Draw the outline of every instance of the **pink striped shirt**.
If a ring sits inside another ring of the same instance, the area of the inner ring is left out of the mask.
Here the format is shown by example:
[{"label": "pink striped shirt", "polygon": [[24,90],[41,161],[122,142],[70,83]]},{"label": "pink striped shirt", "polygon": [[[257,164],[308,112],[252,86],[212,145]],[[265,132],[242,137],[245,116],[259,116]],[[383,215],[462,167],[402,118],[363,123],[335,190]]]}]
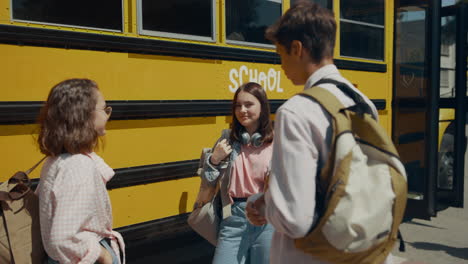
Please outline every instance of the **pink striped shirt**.
[{"label": "pink striped shirt", "polygon": [[[124,254],[124,243],[120,234],[112,230],[112,209],[106,187],[106,183],[114,176],[114,172],[95,152],[88,155],[76,154],[77,155],[63,154],[57,157],[49,157],[42,168],[40,181],[37,191],[39,198],[40,221],[43,244],[48,255],[53,259],[61,263],[95,263],[101,252],[100,240],[108,237],[111,241],[111,245],[118,257],[120,249]],[[124,259],[121,263],[125,263]]]},{"label": "pink striped shirt", "polygon": [[[268,172],[272,154],[272,143],[268,144],[264,144],[259,148],[249,145],[241,145],[241,151],[233,163],[230,184],[229,190],[228,192],[230,197],[231,197],[246,198],[259,192],[263,192],[264,188],[265,178]],[[231,203],[234,201],[231,199]]]}]

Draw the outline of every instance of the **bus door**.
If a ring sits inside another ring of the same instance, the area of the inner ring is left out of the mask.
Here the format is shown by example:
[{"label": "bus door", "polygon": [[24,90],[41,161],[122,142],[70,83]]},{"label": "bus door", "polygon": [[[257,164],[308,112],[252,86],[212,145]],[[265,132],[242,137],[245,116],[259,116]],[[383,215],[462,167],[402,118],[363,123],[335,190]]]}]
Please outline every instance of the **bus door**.
[{"label": "bus door", "polygon": [[[411,0],[400,0],[395,2],[394,78],[393,101],[392,136],[407,171],[408,187],[408,203],[406,213],[406,219],[416,218],[427,219],[436,215],[437,211],[447,206],[463,206],[463,177],[465,141],[465,112],[464,103],[466,91],[466,31],[462,14],[466,8],[460,5],[443,8],[431,5],[439,1]],[[451,41],[446,38],[453,26],[457,28],[451,32],[456,35]],[[446,48],[442,45],[448,45],[453,54],[441,55]],[[449,92],[445,87],[448,78],[453,91]],[[455,60],[454,64],[448,64],[449,60]],[[449,98],[443,97],[452,94]]]},{"label": "bus door", "polygon": [[463,207],[463,196],[466,142],[466,112],[467,64],[467,52],[468,47],[467,32],[467,27],[468,19],[466,18],[467,4],[459,4],[442,7],[441,12],[440,82],[439,117],[439,124],[437,191],[437,208],[443,209],[448,206]]}]

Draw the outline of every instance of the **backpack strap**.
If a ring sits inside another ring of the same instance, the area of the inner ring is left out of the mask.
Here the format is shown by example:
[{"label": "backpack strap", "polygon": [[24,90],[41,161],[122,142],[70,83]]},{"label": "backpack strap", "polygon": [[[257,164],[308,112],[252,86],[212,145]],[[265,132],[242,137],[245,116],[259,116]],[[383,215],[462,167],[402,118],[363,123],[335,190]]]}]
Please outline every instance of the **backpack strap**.
[{"label": "backpack strap", "polygon": [[[345,108],[343,104],[339,101],[337,97],[329,91],[319,86],[315,86],[305,90],[300,94],[304,96],[308,97],[317,102],[331,115],[333,122],[331,122],[333,129],[333,136],[331,141],[334,141],[336,135],[344,131],[349,130],[349,122],[342,122],[345,117],[344,115],[340,115],[341,110]],[[325,195],[328,188],[329,183],[327,179],[322,179],[321,174],[322,176],[321,170],[325,169],[333,163],[326,161],[323,168],[317,167],[316,176],[317,183],[316,188],[317,195],[316,196],[316,209],[313,217],[317,219],[322,217],[325,211]],[[333,158],[333,154],[329,157]],[[334,142],[332,142],[333,146]]]},{"label": "backpack strap", "polygon": [[311,98],[317,101],[330,115],[334,117],[338,114],[340,113],[341,109],[344,109],[345,107],[337,98],[337,97],[327,90],[323,88],[318,86],[314,86],[305,90],[301,93],[300,94]]},{"label": "backpack strap", "polygon": [[[352,99],[355,103],[356,104],[352,106],[345,109],[358,113],[361,117],[365,114],[370,114],[375,121],[377,118],[374,114],[371,107],[369,105],[363,98],[363,97],[347,84],[333,79],[321,79],[312,86],[320,86],[320,84],[333,84],[339,89],[347,96]],[[341,108],[345,108],[344,106]]]},{"label": "backpack strap", "polygon": [[399,250],[401,252],[406,252],[405,242],[403,238],[401,233],[401,229],[398,229],[397,235],[397,239],[401,240],[400,241]]},{"label": "backpack strap", "polygon": [[11,191],[19,184],[23,184],[29,187],[30,187],[31,181],[28,175],[38,166],[48,157],[44,156],[41,160],[36,163],[33,167],[24,172],[20,171],[16,172],[7,182],[5,191],[9,193]]},{"label": "backpack strap", "polygon": [[[349,109],[345,107],[337,97],[335,94],[324,88],[319,86],[320,84],[329,83],[335,85],[353,100],[363,102],[362,97],[346,84],[330,79],[322,79],[311,87],[305,90],[300,94],[316,101],[329,113],[334,121],[332,124],[334,137],[333,135],[332,140],[333,142],[335,140],[335,136],[345,131],[351,130],[351,121],[344,115],[342,110]],[[316,204],[317,208],[314,217],[322,217],[325,209],[324,201],[326,192],[329,183],[327,179],[321,177],[321,172],[317,169],[316,177],[318,183],[316,187],[316,192],[319,194],[316,196],[317,202]],[[323,169],[327,169],[327,166],[331,166],[335,162],[326,162]],[[330,157],[334,157],[332,154]],[[365,104],[370,109],[369,106]]]},{"label": "backpack strap", "polygon": [[339,100],[333,93],[322,87],[314,86],[302,92],[301,94],[314,100],[323,108],[329,113],[333,121],[332,123],[334,137],[333,135],[332,140],[334,140],[335,136],[343,132],[351,130],[351,123],[347,116],[344,114],[343,110],[347,109]]},{"label": "backpack strap", "polygon": [[26,175],[28,175],[38,166],[48,157],[46,156],[44,156],[41,160],[37,162],[34,166],[29,169],[30,170],[25,171]]},{"label": "backpack strap", "polygon": [[[0,201],[15,200],[19,199],[25,196],[30,190],[30,184],[31,182],[28,176],[28,174],[32,172],[47,156],[45,156],[31,168],[25,172],[19,171],[17,172],[7,181],[0,185]],[[11,191],[16,190],[14,193]],[[17,190],[14,188],[18,187]]]},{"label": "backpack strap", "polygon": [[231,129],[223,129],[221,133],[221,138],[224,139],[226,139],[230,144],[230,139]]}]

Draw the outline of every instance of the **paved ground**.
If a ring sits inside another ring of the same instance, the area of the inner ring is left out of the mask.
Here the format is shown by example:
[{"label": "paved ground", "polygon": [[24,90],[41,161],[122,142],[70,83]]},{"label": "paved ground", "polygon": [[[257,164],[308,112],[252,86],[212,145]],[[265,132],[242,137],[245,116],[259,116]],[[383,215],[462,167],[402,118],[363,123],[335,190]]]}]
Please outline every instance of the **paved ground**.
[{"label": "paved ground", "polygon": [[[416,261],[420,261],[426,264],[468,264],[468,166],[465,166],[465,186],[464,209],[454,208],[449,208],[438,213],[437,217],[431,219],[431,221],[417,220],[402,224],[401,229],[403,235],[406,242],[406,252],[402,253],[395,249],[393,253],[397,256],[396,263],[401,263],[405,260]],[[466,157],[464,162],[468,163],[468,157]]]},{"label": "paved ground", "polygon": [[404,224],[400,227],[406,241],[406,252],[402,253],[395,250],[394,255],[405,258],[409,260],[414,260],[421,261],[428,264],[468,264],[468,209],[460,209],[450,208],[442,212],[435,218],[430,221],[416,220]]}]

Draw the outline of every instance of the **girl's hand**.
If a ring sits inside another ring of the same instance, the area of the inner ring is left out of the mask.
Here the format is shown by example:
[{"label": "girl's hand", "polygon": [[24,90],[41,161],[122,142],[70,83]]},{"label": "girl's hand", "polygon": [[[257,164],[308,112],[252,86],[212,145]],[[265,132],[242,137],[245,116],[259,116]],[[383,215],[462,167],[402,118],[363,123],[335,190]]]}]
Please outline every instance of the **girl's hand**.
[{"label": "girl's hand", "polygon": [[97,263],[102,264],[112,264],[113,262],[112,256],[106,248],[104,248],[101,244],[101,253],[97,261]]},{"label": "girl's hand", "polygon": [[215,147],[213,153],[210,158],[210,160],[211,164],[216,165],[217,165],[229,155],[232,151],[232,149],[226,139],[222,139]]}]

